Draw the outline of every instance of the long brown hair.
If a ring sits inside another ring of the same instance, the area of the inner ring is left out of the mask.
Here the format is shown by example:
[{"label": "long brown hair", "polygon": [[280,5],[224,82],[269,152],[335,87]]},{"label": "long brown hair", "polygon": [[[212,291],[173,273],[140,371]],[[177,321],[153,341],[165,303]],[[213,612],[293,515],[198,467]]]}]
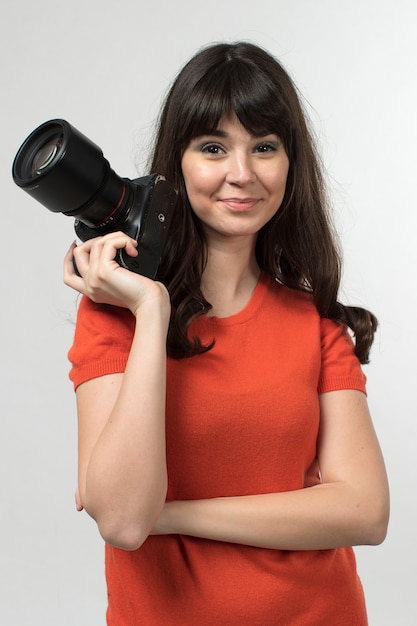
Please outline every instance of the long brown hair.
[{"label": "long brown hair", "polygon": [[272,219],[259,232],[256,245],[256,255],[259,266],[275,279],[293,289],[310,292],[320,316],[348,325],[355,337],[355,351],[362,364],[367,362],[377,323],[375,316],[364,308],[343,305],[337,300],[341,277],[341,257],[329,213],[321,165],[297,89],[288,74],[277,60],[260,47],[249,42],[215,44],[202,49],[181,70],[168,93],[160,117],[150,170],[163,174],[178,188],[178,199],[167,243],[157,277],[169,290],[173,307],[167,345],[168,355],[178,358],[200,353],[213,347],[203,345],[198,337],[188,338],[188,329],[193,319],[209,310],[211,306],[201,292],[201,279],[206,261],[206,244],[203,231],[189,204],[181,169],[181,161],[184,151],[192,139],[215,130],[222,116],[234,114],[249,133],[256,135],[273,133],[278,135],[284,144],[290,163],[285,195],[281,206]]}]

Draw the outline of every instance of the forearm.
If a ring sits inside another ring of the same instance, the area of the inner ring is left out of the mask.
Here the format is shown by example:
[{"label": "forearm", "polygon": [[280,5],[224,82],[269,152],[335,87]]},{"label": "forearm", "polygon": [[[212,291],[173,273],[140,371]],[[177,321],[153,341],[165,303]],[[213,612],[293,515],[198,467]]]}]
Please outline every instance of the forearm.
[{"label": "forearm", "polygon": [[166,473],[165,424],[166,344],[167,314],[163,309],[145,306],[138,315],[135,332],[128,362],[114,406],[91,452],[85,474],[81,479],[80,490],[83,505],[96,520],[105,539],[122,547],[133,548],[145,538],[162,508],[166,495],[167,478]]},{"label": "forearm", "polygon": [[356,489],[341,483],[332,483],[291,492],[204,500],[168,502],[155,529],[156,534],[182,534],[209,539],[272,549],[297,550],[328,549],[345,546],[378,543],[383,540],[385,532],[386,504],[383,495],[367,498]]}]

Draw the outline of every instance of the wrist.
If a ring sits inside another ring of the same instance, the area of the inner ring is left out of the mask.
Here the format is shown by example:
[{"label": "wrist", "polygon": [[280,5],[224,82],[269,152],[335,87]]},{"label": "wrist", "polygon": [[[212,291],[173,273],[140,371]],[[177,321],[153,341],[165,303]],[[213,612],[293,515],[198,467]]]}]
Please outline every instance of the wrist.
[{"label": "wrist", "polygon": [[155,283],[155,289],[144,298],[137,302],[133,303],[130,309],[136,320],[145,316],[151,319],[159,320],[169,322],[171,311],[171,307],[169,295],[165,287],[159,283]]}]

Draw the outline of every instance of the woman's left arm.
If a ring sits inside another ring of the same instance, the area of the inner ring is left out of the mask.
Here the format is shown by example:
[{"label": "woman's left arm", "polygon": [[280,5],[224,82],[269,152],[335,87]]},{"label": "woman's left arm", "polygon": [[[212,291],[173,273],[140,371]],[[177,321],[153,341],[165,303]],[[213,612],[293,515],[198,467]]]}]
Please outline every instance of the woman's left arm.
[{"label": "woman's left arm", "polygon": [[386,536],[389,514],[389,492],[384,462],[369,412],[365,394],[351,389],[325,393],[320,396],[321,422],[318,444],[318,458],[322,482],[318,485],[295,491],[235,497],[225,497],[202,500],[167,502],[151,534],[178,534],[272,549],[298,550],[326,549],[365,544],[375,545],[382,542]]}]

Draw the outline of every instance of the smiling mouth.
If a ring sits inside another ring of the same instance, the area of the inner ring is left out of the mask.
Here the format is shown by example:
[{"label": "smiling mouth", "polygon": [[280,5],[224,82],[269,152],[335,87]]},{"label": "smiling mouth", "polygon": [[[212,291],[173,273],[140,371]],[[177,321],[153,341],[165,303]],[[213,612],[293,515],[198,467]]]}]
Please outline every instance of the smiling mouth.
[{"label": "smiling mouth", "polygon": [[221,200],[221,202],[230,209],[234,211],[247,211],[253,208],[259,201],[259,199],[251,198],[226,198]]}]

